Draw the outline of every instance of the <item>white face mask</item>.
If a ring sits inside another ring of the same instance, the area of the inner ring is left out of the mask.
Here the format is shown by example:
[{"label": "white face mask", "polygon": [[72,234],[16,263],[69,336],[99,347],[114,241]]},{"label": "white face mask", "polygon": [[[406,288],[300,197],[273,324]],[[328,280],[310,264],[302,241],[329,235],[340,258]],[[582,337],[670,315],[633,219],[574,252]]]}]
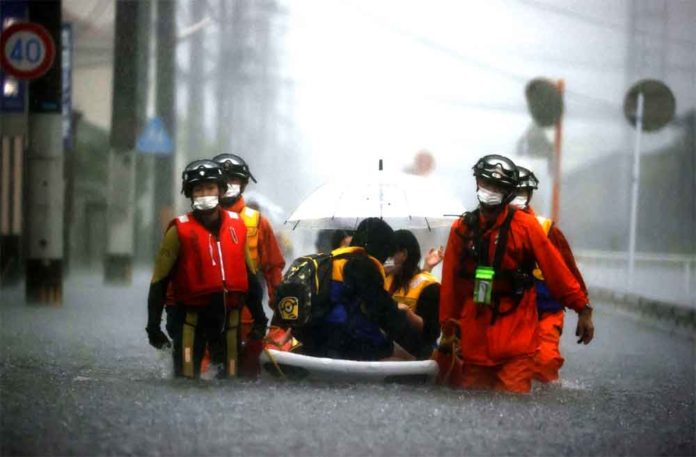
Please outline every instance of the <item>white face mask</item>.
[{"label": "white face mask", "polygon": [[224,195],[222,196],[225,198],[235,198],[239,196],[241,192],[241,188],[240,184],[228,184],[227,189]]},{"label": "white face mask", "polygon": [[503,200],[503,194],[499,192],[491,191],[481,187],[479,187],[477,191],[477,197],[480,202],[486,205],[493,206],[501,204]]},{"label": "white face mask", "polygon": [[525,196],[516,196],[510,203],[510,205],[518,209],[525,209],[527,205],[528,198]]},{"label": "white face mask", "polygon": [[214,209],[218,204],[218,196],[204,196],[202,197],[196,197],[193,199],[192,208],[195,210],[204,210],[202,211]]}]

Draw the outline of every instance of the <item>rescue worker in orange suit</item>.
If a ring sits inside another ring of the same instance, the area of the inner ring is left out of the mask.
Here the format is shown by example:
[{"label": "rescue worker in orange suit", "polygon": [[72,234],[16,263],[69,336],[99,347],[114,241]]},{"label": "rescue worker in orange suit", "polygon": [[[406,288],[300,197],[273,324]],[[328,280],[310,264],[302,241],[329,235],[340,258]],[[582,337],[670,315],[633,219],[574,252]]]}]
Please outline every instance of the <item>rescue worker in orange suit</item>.
[{"label": "rescue worker in orange suit", "polygon": [[[229,211],[233,211],[239,214],[247,227],[247,242],[253,267],[255,273],[260,272],[264,277],[268,295],[269,305],[273,304],[275,290],[282,279],[282,272],[285,266],[285,261],[270,223],[260,212],[246,205],[243,195],[250,179],[255,183],[257,182],[245,161],[237,155],[225,153],[217,155],[212,160],[221,165],[227,184],[227,188],[220,200],[221,206]],[[246,337],[253,323],[253,318],[247,310],[242,311],[242,336]]]},{"label": "rescue worker in orange suit", "polygon": [[421,250],[418,241],[412,232],[408,230],[396,230],[394,236],[395,252],[392,257],[392,262],[385,263],[386,280],[385,287],[399,307],[406,315],[411,325],[417,329],[421,336],[421,343],[430,350],[424,349],[421,353],[422,358],[430,358],[440,334],[440,326],[438,316],[439,307],[440,287],[438,279],[431,273],[432,269],[441,259],[439,250],[430,250],[423,269],[419,267],[421,256]]},{"label": "rescue worker in orange suit", "polygon": [[174,304],[168,308],[168,331],[173,340],[174,375],[198,379],[205,347],[209,347],[212,363],[218,366],[218,377],[236,376],[238,367],[239,313],[245,303],[258,322],[252,336],[259,340],[265,333],[266,321],[261,304],[260,287],[252,287],[255,279],[247,268],[246,227],[237,213],[222,210],[217,202],[227,186],[219,164],[209,160],[200,160],[189,163],[182,175],[182,194],[191,199],[193,211],[172,220],[166,232],[157,257],[148,295],[148,321],[146,329],[150,344],[159,349],[172,345],[160,327],[165,298],[170,282]]},{"label": "rescue worker in orange suit", "polygon": [[[539,318],[539,349],[535,357],[535,379],[545,383],[557,380],[559,376],[559,371],[564,362],[559,346],[564,322],[564,307],[552,296],[540,270],[535,267],[534,272],[537,303],[537,310]],[[522,166],[518,166],[519,182],[515,197],[510,204],[514,207],[537,218],[548,238],[561,255],[566,265],[575,278],[584,293],[587,294],[587,289],[581,274],[577,266],[571,249],[563,233],[550,219],[536,215],[530,204],[534,190],[538,189],[538,180],[532,171]]]},{"label": "rescue worker in orange suit", "polygon": [[514,163],[508,158],[498,155],[488,155],[481,158],[473,168],[477,186],[477,196],[480,204],[477,209],[460,217],[452,226],[444,256],[440,303],[440,322],[444,329],[453,320],[458,323],[461,336],[460,348],[462,363],[447,381],[454,387],[476,389],[490,389],[522,393],[530,391],[534,370],[534,356],[539,346],[536,295],[532,274],[535,263],[541,269],[551,293],[566,307],[573,308],[579,315],[576,333],[579,343],[587,344],[593,339],[594,329],[587,297],[534,217],[507,205],[514,197],[518,181],[518,172]]},{"label": "rescue worker in orange suit", "polygon": [[329,307],[321,320],[293,330],[294,335],[302,344],[302,352],[307,355],[352,360],[381,360],[395,355],[395,342],[410,354],[420,355],[422,348],[419,332],[411,325],[404,311],[399,309],[385,288],[385,273],[382,265],[393,252],[393,231],[387,223],[377,218],[367,218],[359,224],[349,246],[332,251],[333,259]]}]

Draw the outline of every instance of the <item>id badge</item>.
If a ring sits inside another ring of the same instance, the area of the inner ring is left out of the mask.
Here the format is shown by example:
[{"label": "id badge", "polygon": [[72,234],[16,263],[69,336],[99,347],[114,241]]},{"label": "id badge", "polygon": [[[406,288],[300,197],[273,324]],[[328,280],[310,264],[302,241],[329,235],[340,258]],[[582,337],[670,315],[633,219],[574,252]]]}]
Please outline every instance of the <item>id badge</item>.
[{"label": "id badge", "polygon": [[491,299],[493,286],[494,270],[492,267],[482,266],[478,266],[475,271],[474,294],[474,302],[478,304],[491,305]]}]

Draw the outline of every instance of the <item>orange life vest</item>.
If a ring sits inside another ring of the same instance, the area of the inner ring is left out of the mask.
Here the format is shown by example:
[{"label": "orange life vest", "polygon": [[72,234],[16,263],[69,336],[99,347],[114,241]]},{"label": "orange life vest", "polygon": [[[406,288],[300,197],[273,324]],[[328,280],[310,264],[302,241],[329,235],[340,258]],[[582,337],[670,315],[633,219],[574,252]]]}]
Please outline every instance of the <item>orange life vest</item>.
[{"label": "orange life vest", "polygon": [[198,222],[191,213],[176,218],[169,224],[176,227],[180,243],[180,250],[173,282],[174,301],[191,305],[206,305],[209,294],[224,292],[247,293],[248,283],[245,259],[246,226],[235,212],[220,210],[221,222],[218,239]]}]

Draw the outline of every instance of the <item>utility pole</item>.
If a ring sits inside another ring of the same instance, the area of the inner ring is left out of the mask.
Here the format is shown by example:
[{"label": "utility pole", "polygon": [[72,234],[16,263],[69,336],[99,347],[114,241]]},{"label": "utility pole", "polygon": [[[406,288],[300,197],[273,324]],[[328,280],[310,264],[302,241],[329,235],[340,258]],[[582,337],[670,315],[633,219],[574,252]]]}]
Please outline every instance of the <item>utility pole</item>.
[{"label": "utility pole", "polygon": [[241,133],[230,117],[230,100],[232,96],[230,88],[235,84],[236,74],[233,69],[242,65],[233,49],[241,45],[233,38],[231,23],[238,20],[238,14],[231,15],[228,7],[230,3],[226,0],[220,0],[218,6],[218,23],[219,27],[218,36],[218,46],[216,84],[216,141],[218,153],[233,152],[228,150],[231,131],[236,135]]},{"label": "utility pole", "polygon": [[137,69],[138,27],[142,6],[140,2],[118,1],[116,7],[114,65],[112,112],[112,125],[110,138],[108,204],[107,218],[108,224],[107,248],[105,260],[104,277],[105,282],[127,284],[131,283],[134,245],[135,154],[134,150],[138,125],[137,102],[138,73]]},{"label": "utility pole", "polygon": [[[28,127],[27,109],[28,97],[27,82],[0,71],[0,111],[3,119],[0,125],[0,288],[18,284],[23,275],[23,253],[22,246],[25,235],[23,218],[24,212],[23,185],[25,175],[24,168],[26,163],[25,148]],[[0,7],[0,31],[4,30],[12,22],[28,20],[28,2],[5,2]]]},{"label": "utility pole", "polygon": [[[137,153],[135,158],[136,162],[136,170],[135,197],[136,201],[135,228],[135,244],[134,261],[150,262],[155,254],[154,238],[150,235],[154,232],[153,226],[158,224],[154,217],[152,208],[153,204],[152,194],[154,187],[154,160],[150,155]],[[137,0],[140,5],[138,24],[138,48],[137,59],[139,84],[137,90],[137,106],[139,133],[148,122],[148,116],[154,116],[154,103],[149,107],[149,91],[155,88],[150,86],[150,80],[153,76],[155,70],[150,68],[150,62],[155,49],[151,50],[153,22],[153,0]]]},{"label": "utility pole", "polygon": [[[64,188],[61,77],[61,55],[57,51],[52,65],[45,75],[29,83],[29,102],[26,199],[27,229],[26,298],[28,303],[41,303],[60,304],[62,300],[63,266],[63,222]],[[58,48],[61,38],[61,0],[29,2],[29,20],[44,27]]]},{"label": "utility pole", "polygon": [[[157,0],[157,25],[156,29],[157,39],[156,68],[156,113],[162,120],[167,131],[175,144],[176,134],[176,100],[175,96],[176,56],[175,16],[177,2],[173,0]],[[154,209],[157,216],[155,227],[154,239],[158,241],[162,238],[164,229],[173,216],[173,198],[175,185],[173,164],[175,151],[165,156],[156,156],[155,161]]]},{"label": "utility pole", "polygon": [[[204,142],[203,126],[204,100],[204,62],[205,50],[203,44],[205,30],[203,29],[190,36],[189,41],[189,64],[187,76],[187,90],[188,98],[186,119],[187,123],[186,136],[186,154],[203,150]],[[189,1],[189,15],[191,24],[198,24],[204,17],[203,2]]]}]

